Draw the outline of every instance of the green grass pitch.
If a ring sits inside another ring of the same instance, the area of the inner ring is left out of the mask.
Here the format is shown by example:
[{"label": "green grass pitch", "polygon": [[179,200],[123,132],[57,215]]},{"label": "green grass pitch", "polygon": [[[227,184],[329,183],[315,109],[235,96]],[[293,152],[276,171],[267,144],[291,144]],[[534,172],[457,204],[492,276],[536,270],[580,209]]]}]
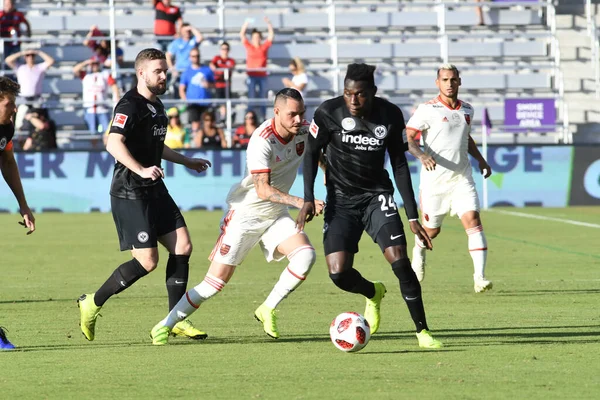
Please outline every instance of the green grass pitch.
[{"label": "green grass pitch", "polygon": [[[430,328],[447,346],[441,351],[423,351],[418,348],[411,321],[392,272],[375,244],[365,234],[355,264],[365,277],[385,281],[389,291],[382,305],[382,325],[363,351],[353,354],[340,353],[329,341],[328,330],[331,320],[343,311],[365,311],[362,297],[341,292],[328,279],[321,243],[322,219],[308,225],[307,231],[318,252],[318,261],[306,282],[279,307],[281,340],[267,338],[252,313],[268,294],[286,264],[266,263],[256,248],[223,292],[200,308],[190,319],[210,335],[206,342],[172,339],[167,347],[151,346],[148,330],[168,312],[163,270],[166,254],[161,252],[161,267],[106,304],[98,321],[95,342],[87,342],[79,331],[76,299],[81,293],[94,291],[129,254],[119,252],[112,217],[108,214],[38,214],[38,231],[27,237],[16,215],[0,215],[2,237],[0,271],[0,325],[9,328],[9,337],[19,350],[0,353],[0,397],[4,399],[115,399],[140,398],[241,399],[534,399],[597,398],[600,388],[600,228],[579,226],[553,220],[532,219],[490,211],[482,213],[489,246],[488,275],[494,282],[493,292],[473,294],[472,267],[465,234],[456,218],[448,218],[428,260],[423,292]],[[186,212],[194,244],[189,287],[200,282],[208,268],[207,257],[219,233],[220,212]],[[515,211],[600,225],[600,208],[573,208],[569,209],[524,209]]]}]

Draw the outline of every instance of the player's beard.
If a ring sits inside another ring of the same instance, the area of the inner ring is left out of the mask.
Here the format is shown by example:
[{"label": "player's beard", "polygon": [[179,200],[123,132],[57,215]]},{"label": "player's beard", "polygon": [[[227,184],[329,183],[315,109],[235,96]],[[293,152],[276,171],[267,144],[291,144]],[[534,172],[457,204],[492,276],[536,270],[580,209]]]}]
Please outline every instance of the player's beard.
[{"label": "player's beard", "polygon": [[166,92],[167,88],[166,82],[162,83],[157,83],[156,85],[152,85],[147,81],[146,80],[146,85],[149,91],[155,95],[162,95]]}]

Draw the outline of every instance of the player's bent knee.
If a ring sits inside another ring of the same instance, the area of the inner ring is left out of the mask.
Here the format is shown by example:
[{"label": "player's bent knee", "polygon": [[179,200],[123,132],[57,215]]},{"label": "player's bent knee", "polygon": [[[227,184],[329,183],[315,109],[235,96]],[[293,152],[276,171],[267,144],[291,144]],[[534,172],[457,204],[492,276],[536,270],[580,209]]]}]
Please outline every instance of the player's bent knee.
[{"label": "player's bent knee", "polygon": [[146,271],[151,272],[157,267],[158,263],[158,255],[151,254],[151,255],[138,254],[134,254],[134,257]]},{"label": "player's bent knee", "polygon": [[314,249],[310,246],[304,246],[294,251],[289,257],[290,262],[289,269],[295,274],[302,277],[306,277],[312,268],[316,261],[316,253]]},{"label": "player's bent knee", "polygon": [[184,255],[188,256],[192,254],[193,248],[191,241],[189,241],[189,240],[182,244],[178,244],[176,247],[176,255]]}]

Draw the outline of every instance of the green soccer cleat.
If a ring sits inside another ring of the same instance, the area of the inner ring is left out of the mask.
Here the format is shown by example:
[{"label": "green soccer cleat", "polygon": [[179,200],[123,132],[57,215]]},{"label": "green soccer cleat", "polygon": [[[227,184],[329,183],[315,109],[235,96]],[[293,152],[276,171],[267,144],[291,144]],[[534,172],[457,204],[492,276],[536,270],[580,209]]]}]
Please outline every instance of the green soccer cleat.
[{"label": "green soccer cleat", "polygon": [[164,345],[168,344],[168,338],[171,331],[169,327],[158,324],[151,330],[152,345]]},{"label": "green soccer cleat", "polygon": [[375,293],[374,297],[370,299],[366,298],[366,306],[364,316],[368,323],[369,323],[371,335],[377,332],[379,328],[380,322],[380,308],[382,300],[385,296],[386,290],[385,286],[382,282],[377,281],[373,282],[375,288]]},{"label": "green soccer cleat", "polygon": [[429,331],[424,329],[420,332],[416,333],[418,339],[419,347],[426,349],[439,349],[443,347],[443,344],[438,340],[434,339]]},{"label": "green soccer cleat", "polygon": [[186,319],[179,322],[175,325],[171,331],[172,336],[184,337],[196,340],[203,340],[208,337],[207,333],[200,330],[194,327],[190,320]]},{"label": "green soccer cleat", "polygon": [[80,312],[80,326],[83,334],[85,338],[89,341],[93,341],[95,337],[95,326],[97,317],[100,315],[99,312],[102,309],[94,303],[94,293],[90,294],[82,294],[77,301]]},{"label": "green soccer cleat", "polygon": [[263,304],[257,308],[254,315],[256,320],[263,324],[263,328],[266,334],[274,339],[278,339],[280,336],[277,326],[277,317],[275,313],[275,309],[270,308]]}]

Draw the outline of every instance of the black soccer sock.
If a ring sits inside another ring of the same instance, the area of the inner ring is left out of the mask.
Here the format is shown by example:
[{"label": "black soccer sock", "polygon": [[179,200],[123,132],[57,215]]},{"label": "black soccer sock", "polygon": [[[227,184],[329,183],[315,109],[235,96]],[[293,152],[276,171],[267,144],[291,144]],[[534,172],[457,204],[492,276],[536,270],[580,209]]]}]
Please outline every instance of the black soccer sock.
[{"label": "black soccer sock", "polygon": [[368,281],[361,275],[359,271],[353,268],[350,268],[339,273],[329,274],[329,276],[335,285],[339,288],[347,292],[356,293],[361,294],[367,298],[371,298],[375,296],[375,288],[373,282]]},{"label": "black soccer sock", "polygon": [[112,295],[117,294],[125,290],[142,277],[148,274],[148,271],[134,258],[131,260],[126,262],[119,266],[99,289],[95,294],[94,301],[97,306],[102,306]]},{"label": "black soccer sock", "polygon": [[410,260],[407,258],[403,258],[392,263],[392,270],[399,280],[401,293],[406,303],[418,333],[424,329],[428,329],[421,293],[421,287],[414,272],[411,267]]},{"label": "black soccer sock", "polygon": [[172,310],[185,293],[186,291],[189,272],[189,265],[190,255],[179,255],[169,254],[169,257],[166,270],[166,285],[169,301],[169,311]]}]

